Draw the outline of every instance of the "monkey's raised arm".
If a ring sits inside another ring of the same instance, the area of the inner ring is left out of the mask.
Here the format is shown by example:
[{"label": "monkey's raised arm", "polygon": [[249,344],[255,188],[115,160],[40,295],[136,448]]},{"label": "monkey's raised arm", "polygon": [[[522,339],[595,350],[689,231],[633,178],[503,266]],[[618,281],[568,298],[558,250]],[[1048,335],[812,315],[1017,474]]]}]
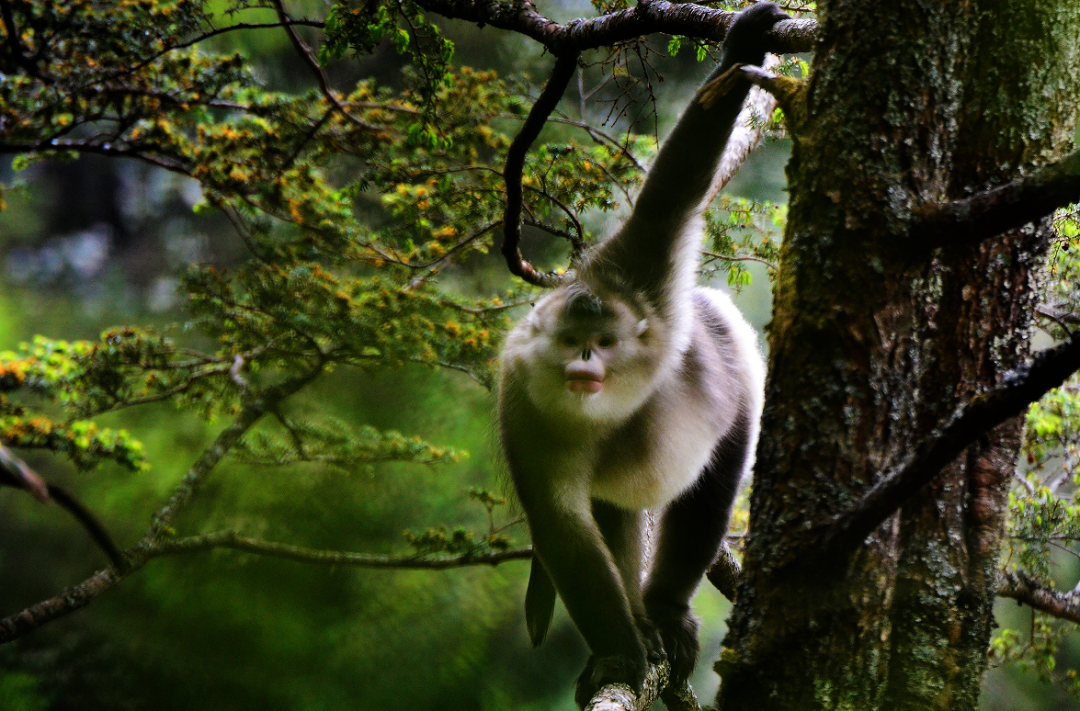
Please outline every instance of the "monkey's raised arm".
[{"label": "monkey's raised arm", "polygon": [[789,18],[776,4],[762,2],[741,13],[729,29],[720,62],[697,93],[664,143],[647,176],[631,216],[621,231],[598,249],[599,259],[619,266],[633,285],[655,295],[669,277],[680,272],[685,261],[680,248],[693,249],[698,245],[687,245],[681,238],[686,227],[704,208],[703,202],[710,188],[722,154],[751,85],[746,79],[736,74],[724,83],[726,91],[710,92],[708,101],[701,101],[707,87],[738,64],[761,65],[765,59],[764,36],[777,22]]}]

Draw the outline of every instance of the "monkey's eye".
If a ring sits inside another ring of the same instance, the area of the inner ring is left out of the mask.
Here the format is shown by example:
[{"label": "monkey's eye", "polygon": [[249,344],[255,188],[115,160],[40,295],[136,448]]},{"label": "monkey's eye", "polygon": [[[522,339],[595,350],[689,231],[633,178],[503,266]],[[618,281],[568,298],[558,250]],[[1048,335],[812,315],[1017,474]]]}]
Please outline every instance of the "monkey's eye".
[{"label": "monkey's eye", "polygon": [[617,341],[614,337],[608,336],[601,336],[597,341],[597,347],[603,349],[611,348],[616,345]]},{"label": "monkey's eye", "polygon": [[579,340],[573,336],[567,334],[559,335],[557,339],[560,345],[568,347],[577,348],[579,345]]}]

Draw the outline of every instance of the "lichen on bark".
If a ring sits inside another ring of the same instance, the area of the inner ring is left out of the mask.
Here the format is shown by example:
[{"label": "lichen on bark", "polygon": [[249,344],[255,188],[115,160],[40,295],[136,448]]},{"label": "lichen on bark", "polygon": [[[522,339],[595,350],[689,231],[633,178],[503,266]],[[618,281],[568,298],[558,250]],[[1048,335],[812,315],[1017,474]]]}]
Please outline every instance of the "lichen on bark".
[{"label": "lichen on bark", "polygon": [[741,585],[721,663],[720,709],[975,709],[986,656],[1006,486],[1019,446],[1019,421],[1007,422],[984,436],[865,541],[846,565],[809,568],[789,564],[813,551],[815,525],[850,506],[881,474],[966,401],[1000,383],[1006,372],[1026,361],[1037,280],[1049,236],[1043,223],[972,245],[945,246],[929,252],[911,248],[918,238],[914,216],[921,205],[957,199],[1060,157],[1071,142],[1079,77],[1070,74],[1080,47],[1080,12],[1063,2],[980,1],[933,6],[909,1],[836,0],[819,4],[818,43],[788,172],[791,202],[769,330],[770,376],[751,507],[751,525]]}]

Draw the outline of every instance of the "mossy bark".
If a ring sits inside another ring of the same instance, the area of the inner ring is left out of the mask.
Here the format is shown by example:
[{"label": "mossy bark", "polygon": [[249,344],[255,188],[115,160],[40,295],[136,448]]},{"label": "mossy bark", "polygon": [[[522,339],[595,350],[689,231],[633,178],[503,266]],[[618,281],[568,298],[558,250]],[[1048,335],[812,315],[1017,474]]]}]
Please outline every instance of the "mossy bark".
[{"label": "mossy bark", "polygon": [[978,0],[944,3],[866,0],[820,2],[819,38],[810,80],[800,101],[789,176],[791,203],[769,331],[770,375],[751,506],[751,526],[739,595],[718,667],[723,679],[716,706],[721,709],[975,709],[985,664],[1005,493],[1017,454],[1020,422],[1013,421],[989,433],[860,545],[852,561],[841,567],[788,565],[815,550],[809,527],[843,510],[958,406],[994,385],[1026,358],[1039,270],[1049,241],[1046,223],[972,246],[945,246],[932,252],[916,249],[911,217],[921,204],[958,198],[1010,179],[1070,148],[1080,80],[1073,69],[1080,51],[1080,9],[1071,1]]}]

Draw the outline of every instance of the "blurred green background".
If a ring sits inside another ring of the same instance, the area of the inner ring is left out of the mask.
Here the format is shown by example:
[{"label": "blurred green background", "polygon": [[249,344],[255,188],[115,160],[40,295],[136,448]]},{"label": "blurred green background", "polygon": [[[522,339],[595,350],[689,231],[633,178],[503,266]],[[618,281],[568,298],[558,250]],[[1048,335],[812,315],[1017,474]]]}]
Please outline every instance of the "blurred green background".
[{"label": "blurred green background", "polygon": [[[588,652],[561,607],[546,644],[530,649],[521,610],[528,567],[524,562],[436,572],[332,569],[226,551],[158,559],[91,606],[0,648],[0,709],[7,711],[126,709],[288,710],[385,709],[571,709],[573,685]],[[15,175],[8,160],[0,162],[0,180],[27,183],[0,215],[0,351],[40,334],[64,339],[95,338],[106,327],[121,324],[164,326],[185,319],[175,293],[177,270],[192,260],[233,265],[245,252],[221,214],[193,215],[200,193],[194,183],[134,162],[86,158],[70,163],[44,163]],[[488,514],[466,494],[470,485],[508,492],[496,455],[492,395],[463,375],[408,367],[375,375],[338,371],[309,396],[322,410],[351,423],[422,434],[428,441],[467,450],[471,456],[451,466],[377,465],[349,473],[308,464],[284,470],[225,462],[183,519],[206,529],[235,527],[267,539],[320,548],[373,552],[403,551],[402,532],[446,525],[486,530]],[[68,484],[105,521],[122,546],[141,536],[155,511],[217,429],[164,403],[101,418],[102,424],[126,428],[146,445],[152,470],[136,475],[108,466],[81,476],[57,457],[26,457],[46,479]],[[5,488],[0,491],[0,615],[10,614],[84,579],[105,564],[100,553],[66,513]],[[522,38],[444,21],[443,28],[456,45],[455,64],[541,78],[551,60]],[[267,87],[301,91],[312,82],[280,30],[226,34],[214,49],[239,49],[251,57]],[[1073,709],[1064,696],[1010,669],[990,672],[983,701],[987,709]],[[774,141],[757,151],[728,190],[728,194],[784,202],[785,141]],[[710,667],[719,649],[730,604],[706,584],[695,601],[702,623],[702,663],[692,682],[703,702],[713,697],[718,681]],[[657,58],[666,81],[660,88],[658,132],[665,133],[704,71],[688,49],[675,58]],[[401,59],[385,47],[369,57],[337,63],[330,72],[340,86],[371,76],[390,86],[400,84]],[[453,277],[474,292],[511,279],[496,254],[474,259]],[[769,319],[769,285],[763,270],[753,269],[754,282],[735,296],[741,309],[759,330]],[[561,21],[592,12],[585,2],[564,2],[543,11]],[[1022,630],[1027,610],[1002,602],[1003,621]],[[515,545],[528,542],[523,524],[509,529]],[[530,249],[558,258],[557,245],[526,245]],[[513,509],[497,513],[504,523],[518,516]],[[654,129],[647,115],[635,130]],[[309,12],[317,16],[322,5],[310,1]]]}]

